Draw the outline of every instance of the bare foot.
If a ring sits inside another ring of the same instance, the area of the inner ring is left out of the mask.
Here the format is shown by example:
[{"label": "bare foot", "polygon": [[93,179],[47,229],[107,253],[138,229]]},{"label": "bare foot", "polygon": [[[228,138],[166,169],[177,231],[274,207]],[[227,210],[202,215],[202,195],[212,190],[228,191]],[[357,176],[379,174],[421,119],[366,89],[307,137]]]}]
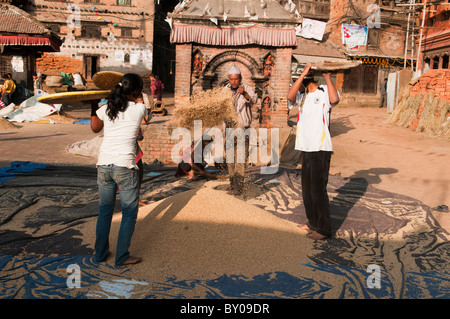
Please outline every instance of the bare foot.
[{"label": "bare foot", "polygon": [[136,264],[142,261],[142,258],[140,257],[129,256],[122,264],[123,265]]},{"label": "bare foot", "polygon": [[307,238],[315,240],[322,240],[327,238],[327,236],[320,234],[314,231],[306,235]]},{"label": "bare foot", "polygon": [[138,205],[141,206],[145,206],[148,204],[145,202],[141,201],[140,200]]},{"label": "bare foot", "polygon": [[310,228],[305,224],[306,225],[299,226],[299,228],[303,230],[310,231]]}]

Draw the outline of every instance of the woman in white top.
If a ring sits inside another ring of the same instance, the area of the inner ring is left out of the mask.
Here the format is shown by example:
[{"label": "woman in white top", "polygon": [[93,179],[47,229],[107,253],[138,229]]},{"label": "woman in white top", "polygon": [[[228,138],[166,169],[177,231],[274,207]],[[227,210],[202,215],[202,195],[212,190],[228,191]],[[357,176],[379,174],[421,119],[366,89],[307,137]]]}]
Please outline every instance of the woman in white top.
[{"label": "woman in white top", "polygon": [[108,98],[108,103],[99,108],[93,105],[91,115],[91,129],[97,133],[104,129],[104,138],[99,153],[97,164],[98,176],[97,180],[100,194],[99,213],[96,228],[95,259],[99,262],[106,260],[109,253],[109,236],[112,217],[118,188],[122,209],[122,218],[117,242],[115,264],[120,265],[139,263],[143,258],[130,256],[128,251],[135,226],[138,211],[139,193],[138,167],[136,163],[136,139],[142,120],[147,114],[147,109],[142,99],[143,79],[137,74],[126,74],[114,88]]},{"label": "woman in white top", "polygon": [[316,240],[328,238],[331,234],[331,221],[327,188],[329,170],[332,151],[332,147],[329,124],[331,108],[341,100],[339,94],[332,82],[330,73],[323,73],[326,85],[318,85],[310,73],[312,64],[308,62],[300,76],[290,88],[287,99],[292,103],[297,102],[299,106],[299,115],[297,124],[296,149],[302,151],[302,196],[308,221],[302,228],[309,231],[308,238]]}]

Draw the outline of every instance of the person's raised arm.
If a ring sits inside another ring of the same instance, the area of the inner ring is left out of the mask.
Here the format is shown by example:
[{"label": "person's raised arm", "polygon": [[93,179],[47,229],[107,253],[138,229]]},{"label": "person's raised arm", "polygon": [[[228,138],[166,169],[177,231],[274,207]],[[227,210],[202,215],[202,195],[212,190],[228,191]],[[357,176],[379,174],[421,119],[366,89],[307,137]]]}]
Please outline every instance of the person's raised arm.
[{"label": "person's raised arm", "polygon": [[327,87],[329,99],[331,105],[335,105],[339,103],[340,100],[339,95],[336,88],[333,83],[331,79],[331,73],[327,72],[324,72],[323,74]]},{"label": "person's raised arm", "polygon": [[304,77],[309,73],[312,65],[312,63],[307,63],[303,71],[299,77],[293,84],[290,89],[287,96],[287,99],[292,102],[295,102],[297,93],[301,88]]},{"label": "person's raised arm", "polygon": [[94,100],[93,101],[89,101],[91,105],[91,121],[90,123],[91,129],[94,133],[98,133],[99,132],[103,129],[103,125],[104,125],[103,121],[99,119],[96,113],[96,112],[98,108],[98,102],[100,101]]}]

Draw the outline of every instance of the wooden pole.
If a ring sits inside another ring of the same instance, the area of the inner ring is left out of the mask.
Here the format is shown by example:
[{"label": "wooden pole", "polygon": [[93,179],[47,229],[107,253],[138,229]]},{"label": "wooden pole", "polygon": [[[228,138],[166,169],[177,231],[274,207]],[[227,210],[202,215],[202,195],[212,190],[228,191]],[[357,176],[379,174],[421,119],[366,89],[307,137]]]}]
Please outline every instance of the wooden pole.
[{"label": "wooden pole", "polygon": [[[408,13],[407,29],[405,43],[404,63],[404,69],[406,68],[407,60],[408,41],[409,37],[409,29],[410,23],[411,13]],[[416,0],[410,0],[410,3],[414,1]],[[411,6],[410,8],[412,8]]]},{"label": "wooden pole", "polygon": [[[427,0],[424,0],[423,6],[423,10],[421,26],[419,40],[419,45],[417,54],[416,67],[416,73],[418,70],[419,64],[419,60],[421,48],[423,33],[426,12]],[[420,67],[421,65],[423,63],[420,63]]]}]

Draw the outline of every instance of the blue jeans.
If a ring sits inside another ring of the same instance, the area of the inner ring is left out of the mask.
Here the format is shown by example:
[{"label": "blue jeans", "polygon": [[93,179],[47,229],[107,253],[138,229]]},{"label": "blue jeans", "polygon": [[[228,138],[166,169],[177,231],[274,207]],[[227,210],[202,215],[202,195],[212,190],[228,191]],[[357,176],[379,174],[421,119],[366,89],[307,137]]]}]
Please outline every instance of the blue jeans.
[{"label": "blue jeans", "polygon": [[116,199],[117,187],[119,188],[119,193],[122,210],[122,218],[117,241],[115,265],[120,265],[130,256],[128,251],[135,226],[138,212],[139,190],[138,171],[133,169],[112,165],[105,165],[103,166],[98,166],[97,182],[100,196],[99,211],[96,228],[95,257],[96,261],[100,262],[106,259],[109,248],[109,236],[111,223]]}]

